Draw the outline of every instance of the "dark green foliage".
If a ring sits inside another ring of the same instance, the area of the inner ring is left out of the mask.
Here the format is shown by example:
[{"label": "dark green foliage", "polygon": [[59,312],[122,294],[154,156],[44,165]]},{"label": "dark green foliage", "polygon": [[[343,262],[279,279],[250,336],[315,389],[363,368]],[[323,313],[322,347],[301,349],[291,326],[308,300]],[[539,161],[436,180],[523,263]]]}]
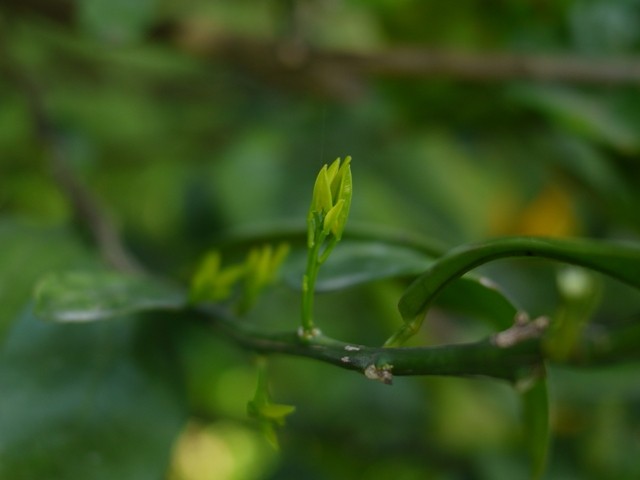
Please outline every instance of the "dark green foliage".
[{"label": "dark green foliage", "polygon": [[63,326],[44,323],[27,310],[20,318],[5,341],[0,359],[0,409],[3,413],[0,419],[0,477],[21,480],[44,478],[71,480],[90,477],[98,479],[131,478],[155,480],[163,475],[167,467],[171,447],[188,416],[175,365],[175,358],[165,349],[166,342],[147,325],[142,328],[141,319],[125,318],[113,322]]}]

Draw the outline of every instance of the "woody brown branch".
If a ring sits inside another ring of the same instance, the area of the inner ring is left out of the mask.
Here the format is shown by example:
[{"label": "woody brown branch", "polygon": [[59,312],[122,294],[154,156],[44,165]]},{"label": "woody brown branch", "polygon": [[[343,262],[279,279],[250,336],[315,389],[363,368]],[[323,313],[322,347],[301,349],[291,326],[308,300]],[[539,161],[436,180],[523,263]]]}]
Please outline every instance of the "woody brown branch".
[{"label": "woody brown branch", "polygon": [[183,49],[212,60],[223,60],[274,81],[294,83],[298,86],[314,84],[325,90],[341,92],[348,95],[360,87],[365,80],[376,78],[432,79],[441,78],[474,82],[496,82],[517,81],[555,82],[602,86],[625,85],[640,85],[640,58],[590,58],[567,55],[538,55],[507,53],[466,53],[419,48],[396,48],[378,52],[363,53],[312,49],[300,45],[225,36],[183,30],[177,36],[178,43]]},{"label": "woody brown branch", "polygon": [[[473,82],[503,82],[517,80],[566,83],[601,86],[628,85],[640,85],[640,56],[614,58],[602,57],[583,57],[574,55],[524,54],[509,52],[460,52],[418,47],[397,47],[375,52],[332,51],[309,48],[298,38],[284,39],[262,39],[235,36],[198,21],[170,20],[149,28],[149,39],[164,43],[168,43],[212,61],[223,61],[231,65],[245,68],[253,74],[282,87],[346,96],[360,92],[365,80],[377,78],[391,78],[424,79],[443,78]],[[6,6],[11,15],[38,15],[65,27],[71,27],[74,21],[73,2],[65,0],[53,4],[42,0],[27,0]]]}]

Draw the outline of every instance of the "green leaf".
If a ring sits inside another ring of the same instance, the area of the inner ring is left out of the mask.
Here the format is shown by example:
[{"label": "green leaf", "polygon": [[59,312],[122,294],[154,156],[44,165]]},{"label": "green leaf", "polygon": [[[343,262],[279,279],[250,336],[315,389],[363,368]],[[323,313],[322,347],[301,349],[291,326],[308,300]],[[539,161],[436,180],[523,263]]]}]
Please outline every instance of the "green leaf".
[{"label": "green leaf", "polygon": [[[331,184],[332,190],[331,188],[333,198],[337,198],[337,194],[338,188],[335,187],[336,176],[340,167],[341,158],[336,158],[336,160],[328,167],[327,172],[327,176],[330,186]],[[340,182],[340,179],[337,179],[337,186]]]},{"label": "green leaf", "polygon": [[0,339],[19,314],[32,295],[34,286],[37,280],[50,271],[62,268],[87,268],[95,264],[84,247],[65,231],[59,230],[29,227],[13,221],[3,220],[0,224]]},{"label": "green leaf", "polygon": [[[196,271],[192,278],[189,299],[191,303],[195,303],[207,301],[212,302],[219,302],[227,299],[232,296],[233,290],[235,286],[247,273],[247,265],[243,264],[234,264],[221,268],[221,257],[220,252],[216,250],[207,254]],[[252,255],[248,258],[251,259]]]},{"label": "green leaf", "polygon": [[[420,273],[433,261],[431,257],[411,249],[404,247],[375,242],[343,241],[335,247],[330,258],[325,262],[320,270],[315,288],[316,292],[324,292],[340,290],[374,281],[393,278],[414,276]],[[292,288],[300,289],[300,279],[306,267],[306,257],[292,255],[291,261],[285,263],[285,279]]]},{"label": "green leaf", "polygon": [[337,234],[341,231],[341,226],[338,222],[339,217],[341,212],[345,206],[344,200],[339,200],[327,213],[324,220],[323,231],[322,230],[323,235],[327,236],[332,231],[337,238],[339,238]]},{"label": "green leaf", "polygon": [[497,330],[504,330],[512,326],[518,309],[512,300],[507,297],[497,285],[485,278],[478,278],[474,276],[466,275],[451,283],[449,287],[443,290],[434,301],[439,307],[484,320]]},{"label": "green leaf", "polygon": [[546,377],[542,376],[534,379],[533,385],[528,385],[520,395],[521,397],[524,426],[524,438],[531,465],[531,479],[537,479],[541,478],[545,471],[550,441],[549,416],[547,382]]},{"label": "green leaf", "polygon": [[60,322],[88,322],[145,311],[154,310],[181,309],[186,303],[186,293],[177,287],[162,282],[151,277],[126,275],[112,272],[97,272],[73,272],[49,274],[40,281],[36,289],[36,314],[43,319]]},{"label": "green leaf", "polygon": [[294,413],[296,407],[292,405],[270,403],[262,406],[259,409],[260,414],[266,418],[275,421],[279,422],[283,422],[285,417]]},{"label": "green leaf", "polygon": [[[411,248],[379,242],[345,241],[336,246],[330,258],[319,272],[316,288],[316,292],[327,292],[340,290],[380,280],[399,278],[411,278],[422,272],[434,262],[432,257]],[[517,308],[500,290],[497,286],[486,279],[466,275],[454,282],[438,296],[437,303],[445,309],[482,318],[499,330],[506,329],[512,325]],[[294,258],[286,268],[285,277],[287,284],[296,289],[300,289],[300,280],[305,268],[303,257]]]},{"label": "green leaf", "polygon": [[509,237],[455,248],[435,262],[407,288],[399,303],[399,309],[403,318],[408,321],[413,321],[446,286],[475,267],[494,260],[507,257],[538,257],[556,260],[585,267],[611,276],[636,288],[640,288],[640,248],[629,244],[618,244],[582,239],[554,239],[531,237]]},{"label": "green leaf", "polygon": [[310,215],[315,212],[320,213],[326,213],[333,207],[333,201],[331,193],[330,183],[328,178],[327,165],[325,164],[318,174],[314,187],[312,197],[312,202],[310,210]]},{"label": "green leaf", "polygon": [[[193,303],[209,296],[217,297],[220,293],[220,290],[214,282],[220,271],[221,257],[220,252],[216,251],[212,251],[207,254],[201,262],[191,280],[190,299]],[[224,289],[221,293],[227,293],[228,289]],[[226,297],[222,294],[222,298]]]},{"label": "green leaf", "polygon": [[623,152],[635,152],[639,147],[638,136],[636,130],[626,118],[614,109],[612,104],[601,96],[591,95],[568,89],[530,86],[524,88],[520,87],[512,91],[514,97],[519,101],[547,115],[563,127],[589,139],[599,142],[617,149]]},{"label": "green leaf", "polygon": [[336,198],[338,202],[344,201],[344,207],[340,213],[333,232],[336,238],[340,240],[344,231],[349,214],[353,191],[353,184],[350,163],[351,157],[346,157],[345,161],[341,167],[337,177],[340,178],[340,186]]},{"label": "green leaf", "polygon": [[136,321],[83,324],[52,324],[39,321],[28,310],[11,330],[0,356],[0,468],[0,478],[16,480],[49,479],[80,480],[156,480],[165,476],[173,442],[187,417],[174,361],[166,344],[171,338],[168,324],[160,330],[156,319],[145,324]]}]

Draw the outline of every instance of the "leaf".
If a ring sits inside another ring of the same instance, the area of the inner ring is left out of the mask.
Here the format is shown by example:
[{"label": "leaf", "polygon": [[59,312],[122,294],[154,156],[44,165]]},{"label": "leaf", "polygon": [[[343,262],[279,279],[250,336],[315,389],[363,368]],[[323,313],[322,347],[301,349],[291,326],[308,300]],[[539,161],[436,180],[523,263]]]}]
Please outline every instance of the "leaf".
[{"label": "leaf", "polygon": [[332,209],[333,203],[327,169],[327,165],[325,164],[320,171],[317,176],[312,195],[312,203],[310,209],[310,215],[314,212],[320,213],[324,212],[325,213]]},{"label": "leaf", "polygon": [[550,441],[548,396],[547,387],[547,381],[545,377],[540,377],[535,379],[533,385],[528,385],[524,391],[520,394],[521,398],[524,426],[524,438],[531,465],[531,479],[540,479],[545,472]]},{"label": "leaf", "polygon": [[344,202],[344,207],[340,212],[334,228],[332,230],[335,237],[340,240],[342,237],[349,214],[353,191],[353,184],[350,166],[351,157],[347,156],[341,166],[337,176],[340,181],[338,192],[335,198],[337,203]]},{"label": "leaf", "polygon": [[512,326],[519,308],[501,291],[499,287],[487,279],[465,275],[455,281],[438,295],[435,303],[442,308],[485,320],[497,330],[504,330]]},{"label": "leaf", "polygon": [[637,151],[639,145],[637,133],[630,123],[605,100],[594,95],[589,95],[568,89],[552,88],[546,87],[520,87],[512,91],[513,96],[520,102],[548,115],[552,119],[565,128],[589,139],[612,147],[620,151],[629,153]]},{"label": "leaf", "polygon": [[[432,258],[408,248],[375,242],[344,241],[336,246],[331,256],[320,270],[316,286],[316,292],[325,292],[339,290],[374,281],[416,275],[421,272],[432,262]],[[288,263],[285,273],[285,278],[290,286],[300,290],[300,280],[305,270],[305,265],[306,258],[299,256]]]},{"label": "leaf", "polygon": [[126,275],[112,272],[80,272],[52,273],[43,278],[36,288],[36,315],[44,319],[59,322],[87,322],[151,310],[178,309],[186,305],[186,293],[178,288],[160,281],[151,277]]},{"label": "leaf", "polygon": [[4,220],[0,224],[0,339],[18,316],[33,293],[34,285],[38,279],[51,270],[63,268],[87,268],[96,263],[89,258],[88,252],[72,237],[64,230],[28,227],[17,222]]},{"label": "leaf", "polygon": [[[435,261],[432,257],[411,248],[377,242],[344,241],[336,247],[330,258],[320,271],[316,285],[316,292],[326,292],[340,290],[379,280],[417,276]],[[486,279],[468,275],[461,278],[456,281],[438,297],[438,304],[444,308],[466,314],[482,317],[499,330],[508,328],[512,323],[518,308],[501,292],[497,286]],[[285,277],[291,287],[300,289],[301,284],[300,279],[304,271],[304,259],[300,257],[289,264]]]},{"label": "leaf", "polygon": [[27,311],[14,326],[0,355],[0,467],[0,478],[16,480],[46,479],[83,480],[156,480],[164,477],[174,439],[178,434],[186,418],[186,410],[174,361],[165,343],[170,335],[168,326],[158,330],[157,320],[144,324],[134,321],[85,324],[54,324],[38,321],[31,311]]},{"label": "leaf", "polygon": [[611,276],[636,288],[640,288],[640,248],[629,244],[616,244],[584,239],[554,239],[530,237],[509,237],[455,248],[432,264],[407,289],[401,298],[399,304],[400,313],[406,321],[413,321],[448,284],[479,265],[501,258],[510,257],[538,257],[556,260],[585,267]]}]

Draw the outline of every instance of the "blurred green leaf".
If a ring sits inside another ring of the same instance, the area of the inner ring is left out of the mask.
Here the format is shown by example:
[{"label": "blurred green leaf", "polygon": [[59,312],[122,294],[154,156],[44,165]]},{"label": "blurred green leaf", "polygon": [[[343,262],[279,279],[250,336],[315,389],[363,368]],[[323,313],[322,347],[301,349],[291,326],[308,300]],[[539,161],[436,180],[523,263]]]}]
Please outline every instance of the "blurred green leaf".
[{"label": "blurred green leaf", "polygon": [[548,395],[546,377],[535,378],[533,385],[527,385],[521,395],[522,409],[524,424],[524,437],[528,452],[531,464],[531,479],[540,479],[544,473],[546,466],[550,440]]},{"label": "blurred green leaf", "polygon": [[512,90],[512,94],[516,100],[546,115],[563,127],[570,131],[623,152],[629,153],[637,151],[640,146],[636,129],[608,103],[604,97],[592,96],[567,89],[530,86]]},{"label": "blurred green leaf", "polygon": [[[398,278],[410,278],[422,272],[435,261],[432,257],[410,248],[377,242],[344,241],[336,247],[331,256],[320,271],[316,287],[316,292],[327,292],[340,290],[379,280]],[[487,279],[468,275],[458,279],[439,295],[437,301],[440,306],[452,311],[482,318],[499,330],[508,328],[512,325],[517,309],[499,288]],[[287,282],[292,288],[300,289],[302,276],[304,269],[304,260],[299,254],[288,266],[285,276]]]},{"label": "blurred green leaf", "polygon": [[605,0],[597,0],[593,1],[586,1],[572,2],[568,17],[570,30],[575,43],[581,51],[591,54],[610,55],[622,54],[637,45],[639,39],[638,24],[638,14],[633,1],[620,1],[612,2]]},{"label": "blurred green leaf", "polygon": [[60,322],[87,322],[152,310],[172,310],[182,308],[186,303],[186,293],[179,288],[150,277],[128,275],[112,272],[70,272],[49,274],[39,282],[35,292],[36,302],[36,314],[43,319]]},{"label": "blurred green leaf", "polygon": [[[326,292],[339,290],[378,280],[415,275],[423,271],[433,260],[426,255],[407,248],[376,242],[366,242],[344,241],[335,247],[331,256],[323,265],[318,276],[316,287],[316,292]],[[299,255],[286,265],[285,276],[287,281],[293,288],[300,289],[302,275],[305,269],[305,259],[303,255]]]},{"label": "blurred green leaf", "polygon": [[3,220],[0,224],[0,338],[17,316],[32,294],[35,282],[45,273],[62,268],[85,268],[95,264],[84,247],[74,238],[63,230],[39,228],[24,225],[14,221]]},{"label": "blurred green leaf", "polygon": [[602,150],[585,139],[559,134],[553,140],[557,153],[552,156],[552,161],[554,168],[561,168],[564,173],[569,175],[571,179],[589,191],[600,208],[604,207],[611,217],[634,225],[638,223],[637,207],[637,190],[630,181],[628,174],[625,170],[619,169]]},{"label": "blurred green leaf", "polygon": [[0,448],[0,478],[16,480],[48,479],[83,480],[90,478],[94,480],[156,480],[164,477],[173,441],[185,420],[186,414],[176,378],[175,366],[165,345],[158,340],[159,334],[155,323],[149,331],[139,330],[137,322],[112,322],[77,325],[62,325],[40,322],[28,310],[12,330],[0,355]]},{"label": "blurred green leaf", "polygon": [[456,280],[447,288],[442,291],[435,300],[436,304],[445,309],[485,320],[497,330],[504,330],[512,326],[518,310],[516,306],[497,285],[485,278],[477,278],[467,275]]}]

